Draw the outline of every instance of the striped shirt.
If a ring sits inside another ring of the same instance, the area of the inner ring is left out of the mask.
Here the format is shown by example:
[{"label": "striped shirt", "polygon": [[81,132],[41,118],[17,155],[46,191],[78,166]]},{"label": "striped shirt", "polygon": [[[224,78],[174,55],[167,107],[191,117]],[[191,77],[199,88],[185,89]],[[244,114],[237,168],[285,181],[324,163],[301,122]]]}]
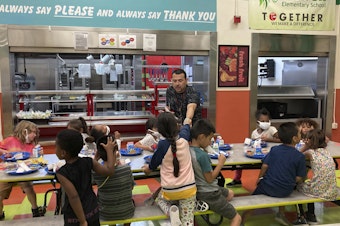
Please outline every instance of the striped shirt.
[{"label": "striped shirt", "polygon": [[93,175],[95,183],[100,187],[98,190],[98,201],[100,209],[100,219],[105,221],[114,220],[127,219],[133,217],[135,208],[132,198],[132,193],[134,182],[131,169],[129,165],[120,165],[116,166],[114,175],[110,176],[108,180],[104,183],[107,177],[94,174]]}]

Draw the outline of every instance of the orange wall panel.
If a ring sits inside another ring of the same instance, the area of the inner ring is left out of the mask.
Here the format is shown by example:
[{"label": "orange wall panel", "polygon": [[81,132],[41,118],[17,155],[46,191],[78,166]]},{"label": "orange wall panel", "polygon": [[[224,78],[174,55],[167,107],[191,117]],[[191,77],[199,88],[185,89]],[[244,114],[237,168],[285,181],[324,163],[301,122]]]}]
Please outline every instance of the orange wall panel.
[{"label": "orange wall panel", "polygon": [[216,91],[216,132],[220,134],[223,138],[226,143],[243,143],[245,138],[250,136],[249,121],[250,123],[250,91]]}]

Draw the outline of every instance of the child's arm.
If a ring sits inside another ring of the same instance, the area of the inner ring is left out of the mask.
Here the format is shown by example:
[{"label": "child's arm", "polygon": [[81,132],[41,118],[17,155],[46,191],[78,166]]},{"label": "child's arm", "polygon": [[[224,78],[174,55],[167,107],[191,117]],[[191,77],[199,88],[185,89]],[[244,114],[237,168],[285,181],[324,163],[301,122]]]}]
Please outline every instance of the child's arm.
[{"label": "child's arm", "polygon": [[263,163],[261,167],[257,182],[257,185],[260,181],[261,180],[262,180],[268,168],[268,165],[264,163]]},{"label": "child's arm", "polygon": [[261,140],[268,142],[282,143],[281,142],[281,141],[278,137],[278,133],[276,132],[273,136],[273,138],[269,138],[266,136],[265,135],[261,136]]},{"label": "child's arm", "polygon": [[69,200],[69,202],[72,208],[80,223],[80,226],[87,226],[87,223],[85,215],[83,209],[81,201],[77,191],[72,183],[67,178],[62,175],[57,173],[57,178],[64,190]]},{"label": "child's arm", "polygon": [[145,145],[141,145],[143,144],[139,141],[137,142],[136,142],[134,146],[138,148],[142,148],[141,149],[153,152],[154,151],[152,147]]},{"label": "child's arm", "polygon": [[102,165],[98,162],[95,160],[93,160],[93,169],[97,174],[105,176],[109,176],[113,175],[115,171],[116,155],[117,148],[114,147],[118,145],[113,141],[112,137],[108,137],[107,140],[107,144],[100,143],[102,144],[99,145],[102,145],[106,151],[107,153],[107,164],[103,165]]},{"label": "child's arm", "polygon": [[204,174],[205,180],[209,183],[213,182],[219,174],[219,173],[223,167],[226,160],[226,159],[225,155],[221,154],[218,157],[218,163],[216,167],[215,167],[213,171],[205,173]]}]

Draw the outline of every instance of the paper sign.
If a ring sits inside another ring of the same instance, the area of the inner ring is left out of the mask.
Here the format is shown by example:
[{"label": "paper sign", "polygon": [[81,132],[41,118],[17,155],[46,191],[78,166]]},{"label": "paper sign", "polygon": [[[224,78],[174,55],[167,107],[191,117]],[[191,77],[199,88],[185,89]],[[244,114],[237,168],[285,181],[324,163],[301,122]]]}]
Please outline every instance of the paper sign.
[{"label": "paper sign", "polygon": [[157,35],[155,34],[143,34],[143,51],[156,51],[157,37]]}]

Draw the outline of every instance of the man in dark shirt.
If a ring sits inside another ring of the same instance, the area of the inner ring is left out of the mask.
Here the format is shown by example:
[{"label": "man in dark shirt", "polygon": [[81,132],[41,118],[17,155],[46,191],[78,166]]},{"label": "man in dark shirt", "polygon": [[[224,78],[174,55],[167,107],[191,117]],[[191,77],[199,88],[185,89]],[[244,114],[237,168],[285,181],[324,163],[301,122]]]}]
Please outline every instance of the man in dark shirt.
[{"label": "man in dark shirt", "polygon": [[187,85],[187,79],[186,72],[182,69],[176,69],[172,75],[172,85],[167,88],[166,95],[166,106],[167,104],[166,110],[173,111],[176,117],[183,123],[185,119],[187,123],[192,124],[196,121],[201,118],[201,114],[200,97],[197,91],[192,87]]}]

